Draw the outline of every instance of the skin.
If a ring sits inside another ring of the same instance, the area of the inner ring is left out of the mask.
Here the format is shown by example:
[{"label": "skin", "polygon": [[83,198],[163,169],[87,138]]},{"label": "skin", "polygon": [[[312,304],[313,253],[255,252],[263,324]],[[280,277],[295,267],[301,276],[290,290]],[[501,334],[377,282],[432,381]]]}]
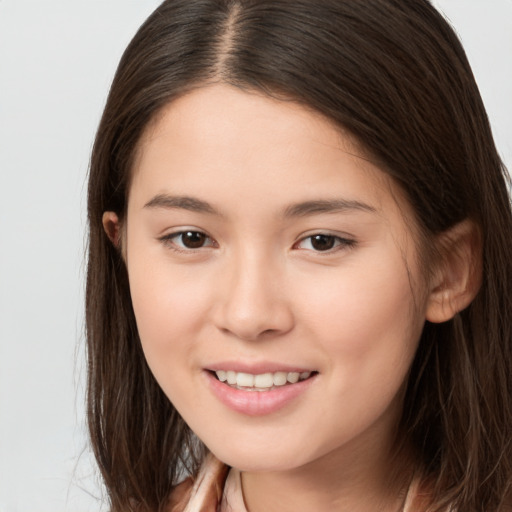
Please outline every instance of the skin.
[{"label": "skin", "polygon": [[[439,288],[427,283],[418,264],[418,250],[413,233],[414,215],[397,186],[361,152],[353,140],[320,115],[292,102],[283,102],[223,85],[202,87],[169,104],[145,132],[135,162],[122,243],[129,276],[133,304],[144,353],[157,381],[191,428],[219,459],[241,470],[244,495],[248,511],[400,511],[403,499],[403,479],[390,480],[393,469],[406,467],[406,457],[397,463],[391,461],[393,442],[401,410],[404,385],[426,317],[442,319]],[[227,360],[253,365],[291,365],[317,372],[307,390],[272,414],[253,416],[230,409],[211,392],[206,371]],[[312,201],[344,201],[344,207],[325,211],[293,210],[291,206]],[[204,232],[203,245],[193,249],[185,247],[180,231]],[[103,218],[107,232],[117,243],[120,227],[116,215],[108,211]],[[325,234],[333,249],[317,251],[312,235]],[[186,196],[210,205],[199,203],[168,200]],[[444,316],[451,315],[444,301]]]}]

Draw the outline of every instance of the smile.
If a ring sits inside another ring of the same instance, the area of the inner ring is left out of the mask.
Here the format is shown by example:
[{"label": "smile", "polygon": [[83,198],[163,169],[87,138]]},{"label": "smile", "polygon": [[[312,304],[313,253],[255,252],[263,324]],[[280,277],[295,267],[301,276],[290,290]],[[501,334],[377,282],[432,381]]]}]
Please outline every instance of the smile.
[{"label": "smile", "polygon": [[215,374],[218,380],[236,389],[248,391],[269,391],[288,384],[295,384],[300,381],[308,379],[312,373],[311,371],[297,372],[287,372],[281,371],[270,373],[257,374],[257,375],[229,370],[216,370]]},{"label": "smile", "polygon": [[238,413],[251,416],[259,416],[271,414],[287,406],[297,402],[301,396],[307,396],[309,388],[314,387],[319,377],[319,371],[307,371],[303,370],[297,371],[293,368],[279,370],[279,366],[272,372],[269,367],[274,365],[264,365],[268,367],[259,369],[260,373],[252,373],[240,371],[230,370],[230,365],[223,363],[220,369],[210,369],[203,372],[207,386],[216,398],[225,406]]}]

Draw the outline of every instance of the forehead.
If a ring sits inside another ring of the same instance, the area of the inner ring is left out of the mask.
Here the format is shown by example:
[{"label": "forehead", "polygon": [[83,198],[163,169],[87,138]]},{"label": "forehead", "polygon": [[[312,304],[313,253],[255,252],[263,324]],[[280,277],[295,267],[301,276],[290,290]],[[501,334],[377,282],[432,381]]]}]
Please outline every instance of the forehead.
[{"label": "forehead", "polygon": [[370,200],[373,208],[378,211],[400,202],[400,210],[405,212],[409,208],[400,190],[384,172],[370,160],[355,139],[322,115],[295,102],[278,100],[255,92],[246,92],[227,85],[215,85],[194,90],[168,104],[148,126],[140,142],[133,169],[130,199],[149,200],[155,195],[166,193],[192,195],[218,203],[220,209],[232,205],[242,213],[251,203],[264,204],[268,210],[278,203],[304,201],[316,199]]},{"label": "forehead", "polygon": [[[133,168],[136,172],[142,157],[149,147],[154,150],[159,143],[159,139],[176,140],[184,150],[192,149],[196,155],[199,145],[204,155],[212,148],[220,157],[223,150],[229,153],[230,158],[234,158],[242,152],[257,151],[262,157],[268,153],[277,154],[274,150],[278,146],[291,157],[300,153],[304,146],[299,146],[297,142],[306,140],[310,142],[333,147],[363,156],[363,152],[354,138],[340,129],[319,113],[294,101],[286,99],[279,100],[255,91],[242,90],[226,85],[211,85],[195,89],[175,99],[157,113],[145,130],[138,145],[138,157]],[[273,140],[269,145],[269,134]]]}]

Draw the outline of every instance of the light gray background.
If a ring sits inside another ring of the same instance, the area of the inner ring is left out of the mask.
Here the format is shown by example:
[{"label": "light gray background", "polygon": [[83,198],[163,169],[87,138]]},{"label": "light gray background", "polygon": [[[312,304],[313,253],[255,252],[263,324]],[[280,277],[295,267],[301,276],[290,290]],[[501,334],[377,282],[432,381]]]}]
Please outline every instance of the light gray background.
[{"label": "light gray background", "polygon": [[[84,424],[83,301],[86,170],[93,137],[117,62],[125,46],[145,17],[160,3],[156,0],[0,0],[0,512],[80,512],[105,510],[100,501],[101,491],[88,448]],[[512,0],[440,0],[436,2],[452,21],[463,40],[487,106],[500,152],[510,168],[512,164]]]}]

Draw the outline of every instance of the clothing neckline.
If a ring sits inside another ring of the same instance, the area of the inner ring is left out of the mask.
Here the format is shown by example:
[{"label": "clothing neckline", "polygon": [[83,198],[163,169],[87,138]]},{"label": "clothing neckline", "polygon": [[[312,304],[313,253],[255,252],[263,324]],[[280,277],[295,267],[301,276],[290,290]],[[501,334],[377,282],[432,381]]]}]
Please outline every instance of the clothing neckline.
[{"label": "clothing neckline", "polygon": [[[195,478],[190,477],[176,487],[170,497],[167,509],[168,512],[248,512],[243,497],[240,471],[234,468],[230,468],[210,454],[208,454]],[[430,503],[430,497],[429,486],[418,476],[413,477],[406,494],[401,512],[423,512],[427,510]],[[450,506],[446,512],[454,512]]]},{"label": "clothing neckline", "polygon": [[[230,468],[225,484],[222,499],[217,512],[248,512],[244,501],[241,480],[241,472],[235,468]],[[409,486],[406,493],[403,506],[400,512],[418,512],[419,501],[424,502],[421,498],[420,485],[420,478],[414,477]]]}]

